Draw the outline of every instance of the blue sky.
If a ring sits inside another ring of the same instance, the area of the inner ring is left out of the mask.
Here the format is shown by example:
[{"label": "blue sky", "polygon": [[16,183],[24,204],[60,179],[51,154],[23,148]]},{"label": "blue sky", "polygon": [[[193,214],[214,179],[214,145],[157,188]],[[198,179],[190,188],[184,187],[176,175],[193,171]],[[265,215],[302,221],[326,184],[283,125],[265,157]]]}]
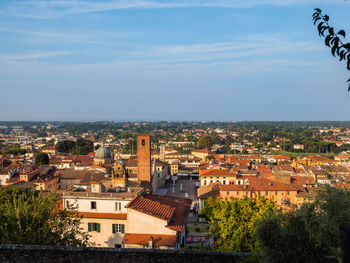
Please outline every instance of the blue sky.
[{"label": "blue sky", "polygon": [[350,1],[338,0],[216,0],[208,1],[204,0],[170,1],[166,0],[100,1],[60,0],[24,1],[2,0],[0,4],[0,120],[227,120],[231,121],[250,120],[350,120],[350,95],[347,91],[346,81],[350,75],[345,64],[332,57],[329,50],[324,44],[312,22],[313,8],[319,7],[330,16],[330,22],[337,29],[344,29],[350,36]]}]

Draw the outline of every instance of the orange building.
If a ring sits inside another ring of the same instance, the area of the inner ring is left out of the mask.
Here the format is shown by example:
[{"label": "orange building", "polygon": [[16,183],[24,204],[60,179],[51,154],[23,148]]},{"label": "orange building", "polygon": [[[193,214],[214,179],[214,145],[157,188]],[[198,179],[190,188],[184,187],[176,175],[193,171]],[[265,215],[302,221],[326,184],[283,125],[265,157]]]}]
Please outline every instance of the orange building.
[{"label": "orange building", "polygon": [[261,196],[266,198],[271,199],[279,206],[283,207],[287,204],[296,204],[296,197],[298,193],[298,189],[290,185],[278,182],[263,178],[253,177],[248,177],[248,184],[240,185],[220,185],[220,198],[222,199],[234,197],[235,198],[241,198],[245,196],[252,198],[253,197]]}]

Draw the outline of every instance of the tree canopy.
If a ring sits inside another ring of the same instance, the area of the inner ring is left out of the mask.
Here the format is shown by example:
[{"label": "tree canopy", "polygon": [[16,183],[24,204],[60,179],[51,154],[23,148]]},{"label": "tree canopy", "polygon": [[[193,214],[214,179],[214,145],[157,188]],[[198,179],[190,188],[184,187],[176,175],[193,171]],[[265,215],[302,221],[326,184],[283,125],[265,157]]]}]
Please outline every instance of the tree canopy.
[{"label": "tree canopy", "polygon": [[55,147],[58,153],[59,152],[70,153],[80,155],[86,155],[90,152],[93,151],[93,143],[92,141],[81,138],[79,138],[76,142],[69,140],[61,141],[57,143]]},{"label": "tree canopy", "polygon": [[199,149],[206,149],[211,150],[211,148],[213,144],[213,142],[211,137],[207,135],[204,135],[200,137],[198,141],[197,145]]},{"label": "tree canopy", "polygon": [[231,198],[230,200],[213,199],[210,196],[201,212],[201,215],[208,219],[210,224],[210,232],[213,233],[215,238],[217,249],[223,251],[246,252],[260,252],[260,247],[255,234],[256,229],[255,224],[262,216],[266,211],[274,211],[276,207],[273,201],[262,197],[252,198],[245,197],[240,199]]},{"label": "tree canopy", "polygon": [[43,245],[66,246],[86,246],[88,241],[88,235],[79,228],[81,219],[74,209],[60,209],[60,203],[54,194],[50,193],[36,192],[32,190],[22,190],[13,186],[12,188],[0,189],[0,243],[11,244],[28,244]]},{"label": "tree canopy", "polygon": [[41,152],[37,154],[35,158],[35,164],[39,166],[42,165],[48,165],[49,163],[49,157],[47,153]]},{"label": "tree canopy", "polygon": [[339,189],[330,186],[326,186],[317,194],[316,198],[313,202],[305,203],[298,209],[296,208],[284,213],[280,211],[273,213],[265,214],[262,220],[257,223],[257,236],[261,244],[266,262],[288,262],[307,262],[309,263],[324,262],[327,256],[340,256],[340,249],[342,245],[342,237],[343,233],[342,229],[350,225],[350,191]]}]

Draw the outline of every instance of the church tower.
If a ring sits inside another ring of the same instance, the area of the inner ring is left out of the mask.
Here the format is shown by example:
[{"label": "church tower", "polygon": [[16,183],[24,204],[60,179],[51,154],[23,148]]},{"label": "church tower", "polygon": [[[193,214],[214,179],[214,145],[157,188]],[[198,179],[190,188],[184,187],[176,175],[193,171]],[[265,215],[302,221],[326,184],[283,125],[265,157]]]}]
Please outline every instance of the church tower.
[{"label": "church tower", "polygon": [[123,160],[119,159],[115,162],[113,169],[114,167],[112,174],[112,184],[113,188],[120,187],[127,189],[125,188],[127,188],[128,174],[128,173],[125,168],[125,164]]},{"label": "church tower", "polygon": [[151,139],[150,135],[143,135],[137,137],[137,154],[138,160],[137,158],[138,176],[138,180],[141,181],[146,181],[151,182]]}]

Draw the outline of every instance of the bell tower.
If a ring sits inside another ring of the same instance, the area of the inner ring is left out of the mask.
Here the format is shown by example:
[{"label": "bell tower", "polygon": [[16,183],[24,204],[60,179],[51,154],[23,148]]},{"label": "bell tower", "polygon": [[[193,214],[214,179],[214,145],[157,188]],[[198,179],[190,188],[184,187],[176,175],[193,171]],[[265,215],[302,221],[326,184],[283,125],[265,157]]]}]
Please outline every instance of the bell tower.
[{"label": "bell tower", "polygon": [[141,181],[146,181],[151,182],[151,139],[150,135],[142,135],[137,137],[137,154],[138,160],[137,158],[138,176],[138,180]]}]

